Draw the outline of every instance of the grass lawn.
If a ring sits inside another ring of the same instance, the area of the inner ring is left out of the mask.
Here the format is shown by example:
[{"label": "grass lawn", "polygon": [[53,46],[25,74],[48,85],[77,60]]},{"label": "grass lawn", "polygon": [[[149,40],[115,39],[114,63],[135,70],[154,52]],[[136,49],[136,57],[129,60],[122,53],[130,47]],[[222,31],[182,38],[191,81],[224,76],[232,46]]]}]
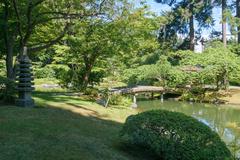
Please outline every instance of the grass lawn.
[{"label": "grass lawn", "polygon": [[0,106],[0,160],[135,160],[148,159],[140,154],[132,154],[132,152],[125,152],[129,149],[122,149],[118,138],[120,129],[127,116],[137,113],[130,108],[117,106],[118,107],[105,108],[92,101],[83,98],[51,93],[37,93],[34,95],[36,103],[40,107],[34,108],[20,108],[13,106]]}]

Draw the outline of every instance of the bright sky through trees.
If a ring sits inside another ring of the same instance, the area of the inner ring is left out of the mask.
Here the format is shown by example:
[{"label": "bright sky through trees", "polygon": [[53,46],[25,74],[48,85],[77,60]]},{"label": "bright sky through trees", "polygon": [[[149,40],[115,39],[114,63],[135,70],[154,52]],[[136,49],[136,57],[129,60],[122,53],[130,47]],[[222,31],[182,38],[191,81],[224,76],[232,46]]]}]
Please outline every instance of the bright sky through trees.
[{"label": "bright sky through trees", "polygon": [[[171,9],[172,8],[167,5],[159,3],[157,3],[153,0],[148,0],[147,3],[150,7],[150,9],[158,14],[161,14],[162,11],[166,11],[171,10]],[[222,27],[221,29],[221,8],[215,8],[213,12],[213,16],[215,21],[215,26],[213,26],[216,31],[221,31]],[[210,31],[211,30],[207,30],[203,32],[203,36],[205,37],[209,35]],[[226,27],[228,27],[228,31],[229,30],[229,26]],[[138,1],[140,0],[136,0]],[[227,32],[229,33],[231,32]]]}]

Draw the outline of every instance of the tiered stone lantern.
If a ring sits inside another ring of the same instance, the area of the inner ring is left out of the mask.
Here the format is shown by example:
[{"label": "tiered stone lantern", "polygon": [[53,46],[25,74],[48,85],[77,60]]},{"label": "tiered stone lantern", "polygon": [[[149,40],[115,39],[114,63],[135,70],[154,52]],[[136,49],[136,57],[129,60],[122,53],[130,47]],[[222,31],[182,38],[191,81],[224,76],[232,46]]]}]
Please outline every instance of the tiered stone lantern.
[{"label": "tiered stone lantern", "polygon": [[31,67],[32,65],[30,60],[28,56],[27,55],[27,49],[28,48],[24,47],[24,52],[23,54],[18,60],[19,63],[17,69],[17,82],[18,98],[16,101],[16,105],[22,107],[34,107],[34,101],[32,98],[32,92],[34,89],[32,81],[34,80]]}]

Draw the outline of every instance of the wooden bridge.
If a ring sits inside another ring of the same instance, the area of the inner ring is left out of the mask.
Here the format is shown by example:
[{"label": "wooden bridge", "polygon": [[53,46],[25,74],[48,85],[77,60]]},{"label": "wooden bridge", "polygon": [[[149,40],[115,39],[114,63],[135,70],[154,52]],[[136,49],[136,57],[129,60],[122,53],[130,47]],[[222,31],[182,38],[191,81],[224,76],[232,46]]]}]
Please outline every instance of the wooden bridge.
[{"label": "wooden bridge", "polygon": [[[132,95],[140,93],[167,93],[180,94],[185,90],[191,89],[194,86],[188,85],[184,86],[180,86],[176,88],[168,88],[153,86],[138,86],[130,87],[118,88],[114,88],[110,89],[110,92],[113,94],[132,94]],[[216,90],[217,88],[216,86],[212,85],[205,85],[201,87],[206,90]],[[230,86],[229,89],[232,89]],[[237,88],[239,89],[239,87],[234,87]]]},{"label": "wooden bridge", "polygon": [[135,87],[119,88],[114,88],[110,90],[111,93],[116,94],[134,94],[141,93],[152,92],[150,93],[159,92],[157,93],[161,92],[159,93],[166,91],[164,90],[167,90],[162,87],[148,86],[135,86]]},{"label": "wooden bridge", "polygon": [[[167,89],[163,87],[149,86],[136,86],[134,87],[118,88],[114,88],[110,90],[111,94],[120,94],[124,95],[128,94],[133,95],[133,104],[131,106],[132,108],[136,108],[137,106],[137,102],[136,95],[140,93],[151,93],[153,98],[155,92],[156,93],[160,93],[161,95],[161,100],[163,103],[163,95],[166,93],[176,93],[176,91],[174,91],[171,89]],[[108,104],[109,98],[110,98],[109,96],[107,102],[105,106],[109,105]]]},{"label": "wooden bridge", "polygon": [[[161,95],[161,102],[163,102],[164,96],[164,94],[170,93],[173,94],[182,94],[184,90],[192,89],[192,86],[188,85],[180,87],[176,88],[168,88],[153,86],[139,86],[120,88],[114,88],[110,89],[110,95],[104,103],[105,107],[107,107],[110,99],[111,95],[118,94],[124,95],[128,94],[129,95],[133,95],[133,103],[131,106],[131,107],[136,108],[137,106],[137,102],[136,95],[143,93],[152,93],[152,97],[154,97],[154,93],[157,93]],[[203,88],[201,89],[205,89],[205,91],[212,91],[217,90],[217,86],[211,85],[205,85],[201,87]],[[240,87],[238,86],[231,86],[227,89],[229,89],[229,91],[240,91]]]},{"label": "wooden bridge", "polygon": [[[154,97],[154,93],[157,93],[161,95],[161,102],[163,102],[164,98],[164,94],[170,93],[173,94],[177,94],[181,95],[186,89],[190,89],[193,87],[189,85],[185,85],[187,86],[184,86],[176,88],[168,88],[153,86],[138,86],[130,87],[120,88],[116,88],[110,89],[110,93],[113,94],[119,94],[124,95],[128,94],[129,95],[133,95],[133,102],[132,107],[135,108],[137,107],[137,102],[136,95],[143,93],[150,93],[152,94],[152,98]],[[206,90],[215,90],[216,88],[216,86],[208,85],[206,85],[202,87]],[[107,102],[105,106],[107,106],[110,98],[109,96]]]}]

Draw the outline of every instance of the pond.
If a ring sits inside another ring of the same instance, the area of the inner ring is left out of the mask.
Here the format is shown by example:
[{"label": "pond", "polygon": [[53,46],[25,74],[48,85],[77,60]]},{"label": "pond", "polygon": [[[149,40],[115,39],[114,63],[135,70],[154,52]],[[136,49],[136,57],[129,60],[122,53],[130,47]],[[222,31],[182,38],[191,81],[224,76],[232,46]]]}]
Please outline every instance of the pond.
[{"label": "pond", "polygon": [[239,158],[240,156],[240,106],[226,105],[203,104],[197,103],[192,103],[172,101],[164,101],[162,104],[160,100],[144,101],[143,100],[138,102],[138,110],[142,112],[143,111],[151,110],[156,109],[161,109],[171,111],[181,112],[187,115],[194,117],[200,121],[204,123],[210,127],[220,135],[220,136],[225,142],[231,150],[234,155]]}]

